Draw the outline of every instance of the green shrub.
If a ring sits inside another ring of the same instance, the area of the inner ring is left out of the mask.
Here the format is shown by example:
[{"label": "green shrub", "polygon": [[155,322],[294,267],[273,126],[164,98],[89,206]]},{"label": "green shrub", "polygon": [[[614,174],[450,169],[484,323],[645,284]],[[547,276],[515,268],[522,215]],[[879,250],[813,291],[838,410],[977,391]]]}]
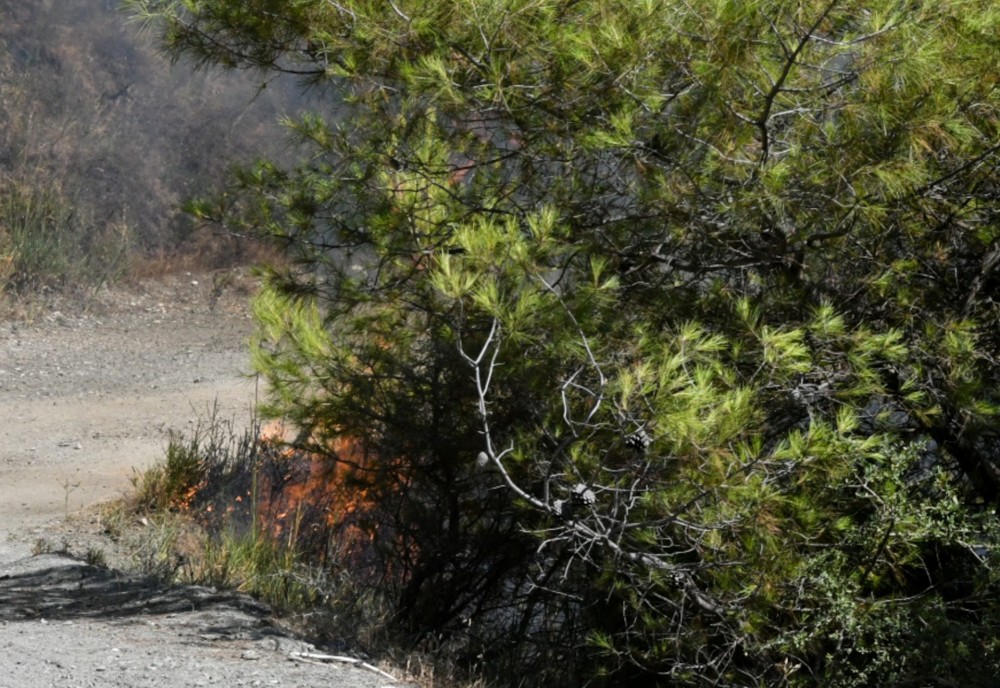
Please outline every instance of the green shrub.
[{"label": "green shrub", "polygon": [[74,230],[72,213],[53,192],[32,190],[24,193],[16,188],[6,192],[0,200],[0,212],[2,216],[3,277],[5,289],[19,291],[35,286],[40,282],[61,281],[72,264],[69,247],[73,240]]},{"label": "green shrub", "polygon": [[127,242],[126,232],[116,237],[114,228],[100,228],[94,223],[78,216],[71,201],[57,189],[43,185],[25,188],[14,185],[0,191],[0,288],[10,293],[24,294],[33,291],[76,284],[97,285],[111,278],[120,270]]},{"label": "green shrub", "polygon": [[175,510],[188,505],[199,488],[204,482],[206,470],[202,449],[202,437],[198,431],[190,438],[186,438],[176,433],[171,433],[164,460],[132,478],[136,492],[133,498],[137,511],[152,511]]}]

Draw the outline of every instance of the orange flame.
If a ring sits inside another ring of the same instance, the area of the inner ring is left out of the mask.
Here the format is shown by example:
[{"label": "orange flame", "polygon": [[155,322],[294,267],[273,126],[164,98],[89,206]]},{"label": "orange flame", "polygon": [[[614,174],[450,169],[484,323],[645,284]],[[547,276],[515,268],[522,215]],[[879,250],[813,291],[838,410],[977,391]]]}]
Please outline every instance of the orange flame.
[{"label": "orange flame", "polygon": [[369,461],[361,443],[356,438],[345,436],[335,438],[323,452],[313,453],[291,443],[289,430],[282,423],[272,423],[261,431],[262,441],[269,443],[277,450],[277,462],[270,471],[262,472],[258,485],[257,514],[259,526],[275,538],[286,537],[297,545],[308,543],[314,534],[322,539],[335,530],[338,536],[336,543],[322,542],[321,546],[328,548],[335,543],[338,557],[352,557],[374,540],[375,534],[358,525],[356,516],[367,514],[376,506],[368,490],[351,484],[351,475],[356,467],[365,467]]},{"label": "orange flame", "polygon": [[[260,430],[258,460],[236,495],[220,496],[224,491],[211,495],[212,487],[202,482],[184,494],[180,509],[201,509],[200,517],[208,525],[232,524],[234,518],[278,542],[283,541],[306,556],[323,561],[338,561],[359,571],[376,561],[382,545],[405,549],[414,554],[413,547],[405,544],[386,519],[379,519],[380,500],[386,490],[401,490],[407,482],[397,461],[388,462],[366,450],[362,440],[345,434],[328,441],[312,438],[305,442],[295,441],[296,433],[282,422],[271,422]],[[372,470],[392,476],[378,483],[379,495],[366,486]],[[381,575],[393,575],[383,569]]]}]

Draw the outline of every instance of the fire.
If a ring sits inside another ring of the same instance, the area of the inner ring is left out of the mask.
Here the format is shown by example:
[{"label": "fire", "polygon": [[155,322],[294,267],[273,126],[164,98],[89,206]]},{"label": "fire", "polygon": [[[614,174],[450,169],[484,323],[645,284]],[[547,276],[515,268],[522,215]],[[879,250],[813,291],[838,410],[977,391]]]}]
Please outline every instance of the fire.
[{"label": "fire", "polygon": [[402,547],[389,518],[383,518],[383,498],[406,485],[399,462],[373,455],[356,436],[343,435],[328,441],[313,437],[303,442],[290,427],[275,421],[260,429],[252,461],[225,469],[230,472],[200,481],[185,494],[179,508],[188,510],[209,529],[252,528],[254,533],[269,537],[277,544],[288,545],[304,556],[319,561],[337,561],[358,569],[376,562],[381,546]]},{"label": "fire", "polygon": [[[352,478],[355,472],[368,466],[369,458],[362,445],[355,437],[339,436],[320,452],[312,452],[292,443],[290,430],[280,423],[272,423],[261,431],[261,440],[274,449],[271,461],[259,471],[256,495],[256,519],[259,527],[276,539],[287,538],[289,543],[315,552],[320,549],[325,556],[335,554],[339,557],[355,558],[375,540],[375,532],[362,524],[365,516],[372,512],[376,505],[368,489],[358,485]],[[336,542],[331,542],[329,536],[336,532]]]}]

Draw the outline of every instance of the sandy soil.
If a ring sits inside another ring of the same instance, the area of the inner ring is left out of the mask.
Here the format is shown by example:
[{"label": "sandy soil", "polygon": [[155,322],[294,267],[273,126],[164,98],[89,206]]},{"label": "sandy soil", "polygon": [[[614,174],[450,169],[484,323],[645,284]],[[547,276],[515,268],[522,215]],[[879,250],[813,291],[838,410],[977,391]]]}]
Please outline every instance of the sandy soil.
[{"label": "sandy soil", "polygon": [[105,290],[85,303],[52,301],[0,322],[0,688],[55,686],[378,686],[391,684],[387,677],[353,666],[295,655],[313,649],[274,630],[266,610],[242,597],[198,588],[172,586],[88,565],[70,555],[31,555],[37,540],[59,543],[74,515],[92,513],[94,504],[121,496],[129,487],[131,475],[161,457],[170,431],[190,429],[213,412],[237,422],[250,419],[256,396],[256,380],[248,374],[247,341],[252,329],[244,291],[234,287],[221,295],[213,294],[211,277],[185,275],[162,281]]},{"label": "sandy soil", "polygon": [[121,495],[129,486],[129,477],[162,455],[170,430],[188,430],[215,410],[224,417],[249,419],[255,402],[255,381],[249,374],[247,343],[252,327],[244,299],[235,291],[212,303],[211,279],[187,277],[104,291],[85,306],[68,301],[35,308],[39,312],[0,324],[0,541],[0,558],[25,553],[26,539],[40,525],[98,502]]}]

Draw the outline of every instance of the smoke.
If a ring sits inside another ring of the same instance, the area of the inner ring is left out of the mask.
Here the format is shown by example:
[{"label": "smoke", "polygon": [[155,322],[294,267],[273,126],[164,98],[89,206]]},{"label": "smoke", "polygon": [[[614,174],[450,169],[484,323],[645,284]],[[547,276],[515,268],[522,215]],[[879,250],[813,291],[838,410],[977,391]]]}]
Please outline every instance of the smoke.
[{"label": "smoke", "polygon": [[278,118],[301,107],[293,84],[271,83],[265,88],[248,73],[197,71],[183,61],[173,65],[157,49],[153,40],[111,0],[41,0],[33,2],[0,1],[0,184],[48,184],[70,197],[79,215],[97,226],[110,223],[127,224],[138,248],[161,249],[181,244],[191,228],[178,206],[189,197],[210,192],[234,162],[247,162],[258,156],[279,157],[287,144]]}]

